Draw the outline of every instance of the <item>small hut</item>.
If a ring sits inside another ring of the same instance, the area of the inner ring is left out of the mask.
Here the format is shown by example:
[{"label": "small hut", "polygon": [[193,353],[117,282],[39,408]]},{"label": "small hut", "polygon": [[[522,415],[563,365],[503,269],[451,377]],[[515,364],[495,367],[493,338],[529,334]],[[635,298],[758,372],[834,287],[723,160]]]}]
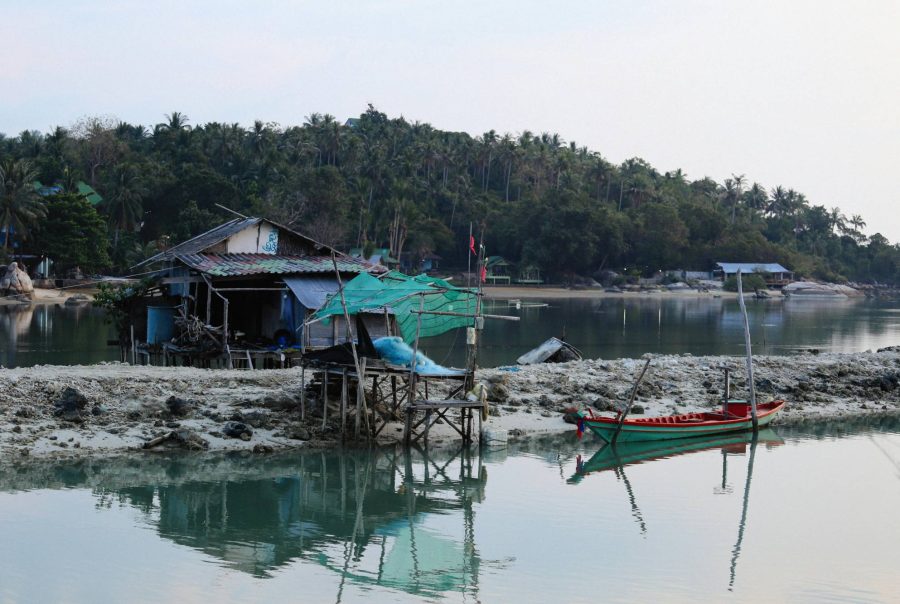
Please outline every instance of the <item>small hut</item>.
[{"label": "small hut", "polygon": [[[385,270],[339,252],[287,227],[263,218],[243,217],[227,222],[143,261],[138,267],[156,268],[156,286],[147,302],[146,325],[138,325],[137,337],[147,334],[141,348],[149,354],[157,352],[191,361],[198,357],[222,355],[228,367],[237,362],[253,365],[255,361],[274,358],[283,364],[287,355],[310,348],[331,346],[347,339],[339,318],[327,326],[318,323],[305,326],[306,321],[338,287],[337,271],[345,280],[364,272],[379,273]],[[383,316],[365,318],[370,334],[385,335],[389,329]]]}]

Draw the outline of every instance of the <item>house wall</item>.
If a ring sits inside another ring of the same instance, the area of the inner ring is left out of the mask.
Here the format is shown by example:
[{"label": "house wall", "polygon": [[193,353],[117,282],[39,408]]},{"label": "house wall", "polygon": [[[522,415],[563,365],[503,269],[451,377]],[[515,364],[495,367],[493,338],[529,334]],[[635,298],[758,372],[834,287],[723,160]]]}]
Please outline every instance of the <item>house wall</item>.
[{"label": "house wall", "polygon": [[277,254],[278,248],[279,230],[267,222],[261,222],[260,224],[243,230],[229,237],[225,243],[225,253],[266,254]]}]

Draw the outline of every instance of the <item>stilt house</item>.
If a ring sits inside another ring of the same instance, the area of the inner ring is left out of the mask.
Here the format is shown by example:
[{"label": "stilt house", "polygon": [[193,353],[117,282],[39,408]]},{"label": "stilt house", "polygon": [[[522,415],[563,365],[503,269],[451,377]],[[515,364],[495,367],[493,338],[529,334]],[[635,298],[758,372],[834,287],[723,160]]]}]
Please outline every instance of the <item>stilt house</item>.
[{"label": "stilt house", "polygon": [[[363,272],[378,274],[386,270],[349,256],[284,226],[262,218],[248,217],[234,219],[151,257],[137,266],[159,269],[159,284],[164,298],[148,308],[147,344],[174,347],[173,336],[180,349],[197,338],[184,338],[184,331],[205,331],[229,357],[250,358],[245,352],[297,350],[335,345],[346,339],[346,330],[340,317],[326,325],[320,323],[304,326],[305,319],[323,305],[327,296],[338,290],[338,273],[344,282]],[[386,335],[391,325],[385,316],[373,314],[364,318],[372,336]],[[154,307],[163,309],[161,317],[153,318]],[[185,350],[179,349],[171,354],[185,354]]]}]

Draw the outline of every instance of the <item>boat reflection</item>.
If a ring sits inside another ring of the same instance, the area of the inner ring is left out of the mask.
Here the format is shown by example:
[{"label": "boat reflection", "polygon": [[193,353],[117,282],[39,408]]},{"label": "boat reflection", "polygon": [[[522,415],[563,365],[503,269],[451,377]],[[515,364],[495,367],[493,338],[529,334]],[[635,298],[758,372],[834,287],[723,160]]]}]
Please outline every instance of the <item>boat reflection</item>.
[{"label": "boat reflection", "polygon": [[720,436],[666,441],[652,441],[623,443],[615,445],[605,444],[585,463],[579,455],[576,459],[576,471],[568,480],[568,484],[576,484],[592,473],[612,471],[624,484],[632,510],[632,515],[638,523],[642,534],[646,534],[647,526],[636,500],[632,486],[626,475],[625,467],[720,448],[722,456],[722,481],[714,489],[715,494],[731,494],[732,489],[728,482],[727,469],[728,455],[749,455],[737,539],[732,551],[730,566],[729,590],[733,589],[738,561],[746,528],[749,499],[756,449],[761,442],[770,448],[784,444],[784,440],[770,427],[756,432],[734,433]]},{"label": "boat reflection", "polygon": [[[65,470],[48,465],[42,482],[39,468],[23,485],[33,489],[38,484],[92,487],[100,508],[115,503],[139,509],[145,522],[162,537],[212,556],[223,565],[264,579],[298,561],[318,564],[338,574],[336,601],[340,601],[346,584],[389,587],[424,597],[438,597],[449,592],[462,592],[477,599],[480,569],[483,563],[476,547],[473,506],[484,499],[487,475],[481,458],[468,449],[430,452],[389,448],[373,451],[315,451],[265,457],[245,455],[97,462],[77,463]],[[22,474],[0,472],[0,483],[22,481]]]}]

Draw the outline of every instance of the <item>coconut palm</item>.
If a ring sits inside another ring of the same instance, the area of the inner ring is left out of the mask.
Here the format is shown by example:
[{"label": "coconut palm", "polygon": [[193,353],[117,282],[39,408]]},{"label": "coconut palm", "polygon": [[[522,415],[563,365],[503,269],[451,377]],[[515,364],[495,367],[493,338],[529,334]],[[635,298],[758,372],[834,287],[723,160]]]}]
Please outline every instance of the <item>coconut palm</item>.
[{"label": "coconut palm", "polygon": [[35,191],[33,183],[38,175],[29,161],[22,159],[17,160],[10,157],[0,162],[0,228],[4,233],[3,249],[4,254],[8,251],[12,231],[16,232],[20,238],[24,238],[28,236],[30,229],[39,219],[45,216],[46,209],[43,200]]},{"label": "coconut palm", "polygon": [[138,225],[143,213],[142,201],[145,194],[144,183],[136,169],[130,164],[116,166],[114,173],[114,183],[113,194],[106,203],[106,208],[110,225],[114,227],[114,239],[113,248],[117,247],[120,230],[132,229]]}]

